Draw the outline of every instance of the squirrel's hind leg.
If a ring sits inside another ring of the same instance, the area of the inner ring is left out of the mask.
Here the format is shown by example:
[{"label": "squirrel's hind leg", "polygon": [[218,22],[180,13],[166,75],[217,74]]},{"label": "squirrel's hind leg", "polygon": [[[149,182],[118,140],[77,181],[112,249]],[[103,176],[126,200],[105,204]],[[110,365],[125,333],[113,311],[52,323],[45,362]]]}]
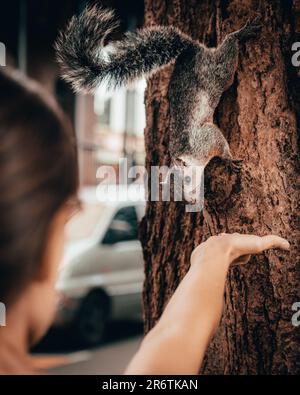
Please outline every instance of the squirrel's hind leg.
[{"label": "squirrel's hind leg", "polygon": [[233,82],[235,73],[237,69],[238,63],[238,59],[239,43],[246,40],[256,36],[261,28],[260,17],[256,17],[256,18],[252,20],[248,20],[246,24],[240,29],[227,35],[223,41],[218,47],[216,51],[216,56],[215,60],[218,72],[217,75],[223,91],[229,88]]},{"label": "squirrel's hind leg", "polygon": [[221,45],[217,48],[215,60],[216,64],[216,67],[218,71],[217,78],[222,90],[223,91],[227,90],[232,84],[234,80],[234,76],[237,69],[238,63],[238,49],[239,51],[238,40],[234,36],[228,35],[224,40]]},{"label": "squirrel's hind leg", "polygon": [[262,17],[258,16],[253,19],[248,19],[248,20],[244,26],[240,29],[230,34],[240,41],[243,41],[256,37],[262,26],[261,22],[261,18]]}]

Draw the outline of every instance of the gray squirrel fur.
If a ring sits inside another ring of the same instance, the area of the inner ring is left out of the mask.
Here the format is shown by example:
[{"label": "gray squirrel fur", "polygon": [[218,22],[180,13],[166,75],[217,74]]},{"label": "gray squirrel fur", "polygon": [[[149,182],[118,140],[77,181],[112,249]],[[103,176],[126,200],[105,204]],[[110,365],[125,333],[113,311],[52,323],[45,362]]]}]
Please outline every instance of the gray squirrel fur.
[{"label": "gray squirrel fur", "polygon": [[63,78],[70,83],[75,91],[92,92],[104,81],[111,87],[126,85],[142,77],[147,77],[169,63],[175,61],[174,67],[169,86],[170,116],[170,137],[169,150],[174,163],[180,163],[180,166],[205,166],[215,155],[224,159],[233,159],[228,144],[220,129],[213,122],[214,113],[223,92],[232,85],[237,67],[239,43],[255,36],[260,28],[260,17],[247,22],[240,30],[228,34],[218,48],[209,48],[172,26],[158,26],[140,29],[133,33],[127,33],[122,40],[106,43],[107,37],[118,25],[112,11],[95,6],[85,9],[81,15],[72,18],[65,31],[61,32],[55,45],[58,61],[61,67]]}]

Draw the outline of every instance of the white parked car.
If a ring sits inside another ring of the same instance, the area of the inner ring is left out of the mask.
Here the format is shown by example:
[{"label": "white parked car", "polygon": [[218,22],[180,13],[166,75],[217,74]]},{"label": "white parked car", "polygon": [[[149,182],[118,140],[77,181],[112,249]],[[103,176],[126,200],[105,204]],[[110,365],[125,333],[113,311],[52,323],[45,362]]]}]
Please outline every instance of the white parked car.
[{"label": "white parked car", "polygon": [[61,268],[57,288],[60,294],[60,300],[55,325],[71,325],[73,332],[80,341],[88,345],[97,344],[102,338],[106,322],[110,319],[128,318],[141,315],[141,298],[144,275],[142,251],[138,236],[138,225],[144,213],[146,203],[142,201],[133,202],[127,199],[111,202],[99,202],[96,197],[95,189],[83,191],[83,210],[69,223],[67,231],[69,240],[66,247],[64,261]]}]

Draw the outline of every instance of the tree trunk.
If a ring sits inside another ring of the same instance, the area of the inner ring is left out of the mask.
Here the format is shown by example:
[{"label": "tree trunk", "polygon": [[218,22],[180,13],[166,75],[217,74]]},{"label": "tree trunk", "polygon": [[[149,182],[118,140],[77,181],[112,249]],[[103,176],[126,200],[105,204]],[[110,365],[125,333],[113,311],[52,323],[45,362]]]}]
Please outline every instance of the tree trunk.
[{"label": "tree trunk", "polygon": [[[286,237],[291,243],[291,252],[271,251],[253,257],[246,266],[230,268],[226,285],[224,312],[220,327],[207,352],[202,368],[202,374],[299,374],[299,328],[292,325],[292,305],[300,300],[299,289],[299,192],[296,185],[299,180],[299,148],[297,144],[300,116],[300,91],[299,70],[291,64],[291,47],[296,38],[296,31],[300,32],[300,0],[234,0],[230,1],[192,0],[145,0],[145,25],[172,24],[209,46],[216,46],[228,32],[238,29],[250,17],[258,13],[263,17],[263,28],[257,39],[241,45],[238,70],[233,86],[223,95],[215,115],[215,120],[225,134],[235,158],[243,160],[239,173],[231,172],[230,166],[215,158],[205,169],[205,206],[201,213],[190,213],[185,211],[185,202],[149,202],[141,228],[141,236],[145,261],[144,308],[145,332],[149,331],[159,318],[168,300],[189,268],[189,257],[193,248],[211,235],[223,232],[255,233],[260,235],[272,233]],[[164,165],[169,163],[168,143],[169,137],[168,84],[172,69],[171,65],[149,78],[146,97],[147,126],[145,130],[146,165],[149,172],[151,165]]]}]

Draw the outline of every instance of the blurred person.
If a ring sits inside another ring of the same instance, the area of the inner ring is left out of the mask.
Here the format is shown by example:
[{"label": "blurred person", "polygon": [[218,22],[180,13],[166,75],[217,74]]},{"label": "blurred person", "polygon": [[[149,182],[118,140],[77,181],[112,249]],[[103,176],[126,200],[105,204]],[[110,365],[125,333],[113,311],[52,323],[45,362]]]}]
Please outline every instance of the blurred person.
[{"label": "blurred person", "polygon": [[26,80],[15,71],[5,71],[1,68],[0,77],[0,301],[6,305],[6,327],[0,327],[0,373],[32,373],[28,351],[29,347],[42,337],[53,319],[56,306],[55,284],[59,262],[62,258],[64,239],[64,226],[74,207],[78,185],[77,155],[74,134],[68,122],[53,97],[41,89],[35,82]]},{"label": "blurred person", "polygon": [[[64,246],[64,227],[70,216],[80,206],[77,199],[78,181],[78,170],[75,138],[71,127],[53,98],[35,83],[24,78],[15,72],[0,72],[0,301],[5,303],[7,308],[7,327],[0,327],[0,374],[36,374],[28,351],[45,333],[53,320],[56,304],[55,284]],[[171,298],[157,324],[145,337],[138,351],[126,370],[125,374],[196,374],[199,370],[206,348],[215,332],[221,318],[226,275],[230,264],[246,263],[251,253],[259,253],[270,248],[289,249],[289,243],[284,239],[274,235],[262,237],[251,235],[223,234],[210,238],[195,249],[191,257],[191,267]]]}]

